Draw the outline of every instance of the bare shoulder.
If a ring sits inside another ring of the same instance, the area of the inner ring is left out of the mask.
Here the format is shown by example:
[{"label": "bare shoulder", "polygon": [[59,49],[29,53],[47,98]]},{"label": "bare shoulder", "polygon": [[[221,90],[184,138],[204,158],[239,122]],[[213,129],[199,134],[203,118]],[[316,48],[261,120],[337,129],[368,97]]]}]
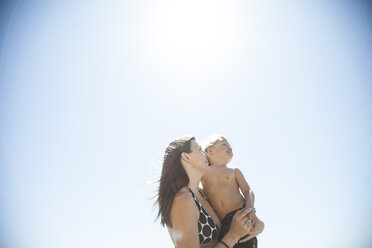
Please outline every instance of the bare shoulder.
[{"label": "bare shoulder", "polygon": [[193,197],[190,191],[181,189],[176,194],[173,201],[171,209],[171,218],[174,225],[180,228],[183,226],[185,226],[185,222],[189,220],[194,220],[198,218],[198,210]]},{"label": "bare shoulder", "polygon": [[234,168],[234,173],[236,180],[238,183],[238,184],[242,191],[246,191],[251,189],[250,188],[243,174],[240,169],[236,168]]},{"label": "bare shoulder", "polygon": [[182,188],[175,195],[171,209],[171,213],[172,229],[170,233],[173,238],[176,247],[199,247],[198,232],[198,227],[196,224],[198,220],[199,216],[199,212],[192,195],[190,191],[186,188]]},{"label": "bare shoulder", "polygon": [[237,174],[242,175],[242,173],[240,169],[238,168],[233,168],[234,173]]},{"label": "bare shoulder", "polygon": [[234,174],[237,180],[244,180],[245,182],[245,178],[243,174],[239,168],[233,168]]},{"label": "bare shoulder", "polygon": [[228,174],[235,174],[235,168],[231,168],[227,167],[225,169],[224,167],[223,173]]},{"label": "bare shoulder", "polygon": [[185,188],[181,188],[176,194],[173,201],[173,205],[174,207],[181,206],[183,208],[195,205],[193,197],[190,191],[189,191]]}]

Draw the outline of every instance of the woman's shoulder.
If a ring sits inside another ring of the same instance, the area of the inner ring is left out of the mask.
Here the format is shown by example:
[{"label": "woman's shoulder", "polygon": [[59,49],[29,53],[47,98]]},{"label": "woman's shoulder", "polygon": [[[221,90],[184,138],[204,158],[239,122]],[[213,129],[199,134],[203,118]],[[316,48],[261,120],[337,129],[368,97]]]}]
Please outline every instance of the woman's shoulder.
[{"label": "woman's shoulder", "polygon": [[178,191],[175,196],[174,199],[174,200],[181,201],[186,201],[193,200],[193,196],[189,189],[186,187],[184,187],[179,190]]},{"label": "woman's shoulder", "polygon": [[185,209],[183,208],[195,208],[195,201],[193,196],[191,192],[185,187],[185,188],[180,189],[176,194],[173,201],[173,207],[179,208],[178,207]]}]

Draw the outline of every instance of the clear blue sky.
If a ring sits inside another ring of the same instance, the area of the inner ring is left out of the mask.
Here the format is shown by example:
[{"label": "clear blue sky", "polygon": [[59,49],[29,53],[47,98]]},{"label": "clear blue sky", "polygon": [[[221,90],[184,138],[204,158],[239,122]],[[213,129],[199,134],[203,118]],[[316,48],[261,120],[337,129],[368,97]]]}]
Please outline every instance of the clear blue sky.
[{"label": "clear blue sky", "polygon": [[149,198],[155,194],[157,185],[150,183],[160,175],[163,153],[170,140],[184,134],[194,135],[200,141],[214,133],[223,133],[236,151],[230,166],[240,168],[256,195],[257,215],[265,222],[266,228],[259,238],[260,248],[341,248],[345,247],[370,248],[372,224],[372,167],[372,17],[371,6],[365,1],[217,1],[79,1],[66,0],[59,3],[47,1],[18,1],[3,10],[1,31],[0,90],[0,225],[2,248],[66,248],[173,247],[167,231],[154,221],[156,213]]}]

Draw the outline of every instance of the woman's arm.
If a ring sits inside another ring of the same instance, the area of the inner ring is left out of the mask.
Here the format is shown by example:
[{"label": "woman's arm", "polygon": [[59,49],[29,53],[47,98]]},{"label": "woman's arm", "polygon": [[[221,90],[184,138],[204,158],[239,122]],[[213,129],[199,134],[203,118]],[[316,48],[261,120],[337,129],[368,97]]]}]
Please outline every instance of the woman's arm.
[{"label": "woman's arm", "polygon": [[[199,211],[190,192],[179,192],[175,197],[172,206],[171,212],[170,214],[172,222],[171,234],[177,248],[200,248],[198,232],[198,227]],[[250,211],[246,209],[238,210],[234,216],[229,231],[221,240],[231,248],[237,243],[240,238],[249,231],[250,227],[246,223],[248,219],[248,215]],[[213,248],[226,248],[226,246],[219,241]]]},{"label": "woman's arm", "polygon": [[230,228],[228,232],[221,240],[222,241],[227,245],[219,244],[218,248],[221,247],[226,248],[226,245],[230,248],[231,248],[238,242],[240,238],[246,234],[251,228],[252,223],[246,224],[249,219],[248,214],[253,210],[244,208],[236,212],[234,216],[233,217]]},{"label": "woman's arm", "polygon": [[175,197],[171,209],[170,216],[172,223],[172,230],[171,234],[177,248],[200,247],[199,241],[198,230],[198,225],[199,213],[191,193],[187,192],[178,192]]}]

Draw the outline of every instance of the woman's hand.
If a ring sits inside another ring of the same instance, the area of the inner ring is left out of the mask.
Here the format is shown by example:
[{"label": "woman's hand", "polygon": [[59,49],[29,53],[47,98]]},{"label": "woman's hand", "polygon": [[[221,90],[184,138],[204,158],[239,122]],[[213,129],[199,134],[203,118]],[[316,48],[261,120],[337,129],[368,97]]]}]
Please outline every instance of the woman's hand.
[{"label": "woman's hand", "polygon": [[249,216],[250,219],[252,223],[252,229],[256,229],[257,224],[258,220],[257,215],[256,217],[255,211],[251,211],[248,216]]},{"label": "woman's hand", "polygon": [[[251,230],[252,226],[251,219],[250,221],[248,214],[253,210],[250,208],[247,209],[245,208],[242,209],[237,211],[233,217],[232,220],[229,231],[228,232],[221,240],[221,242],[225,243],[228,247],[232,247],[238,242],[241,237],[245,235]],[[223,246],[219,246],[217,247],[221,247]]]},{"label": "woman's hand", "polygon": [[238,239],[247,234],[251,229],[252,228],[252,224],[250,219],[248,215],[252,210],[251,208],[245,209],[245,208],[236,212],[232,219],[232,222],[229,231],[233,235],[237,237],[238,237]]},{"label": "woman's hand", "polygon": [[251,229],[248,234],[249,234],[249,236],[241,240],[239,240],[239,243],[243,243],[255,237],[261,233],[263,233],[262,232],[264,228],[264,224],[261,220],[257,218],[254,211],[251,211],[248,216],[252,220],[251,224],[252,223]]}]

